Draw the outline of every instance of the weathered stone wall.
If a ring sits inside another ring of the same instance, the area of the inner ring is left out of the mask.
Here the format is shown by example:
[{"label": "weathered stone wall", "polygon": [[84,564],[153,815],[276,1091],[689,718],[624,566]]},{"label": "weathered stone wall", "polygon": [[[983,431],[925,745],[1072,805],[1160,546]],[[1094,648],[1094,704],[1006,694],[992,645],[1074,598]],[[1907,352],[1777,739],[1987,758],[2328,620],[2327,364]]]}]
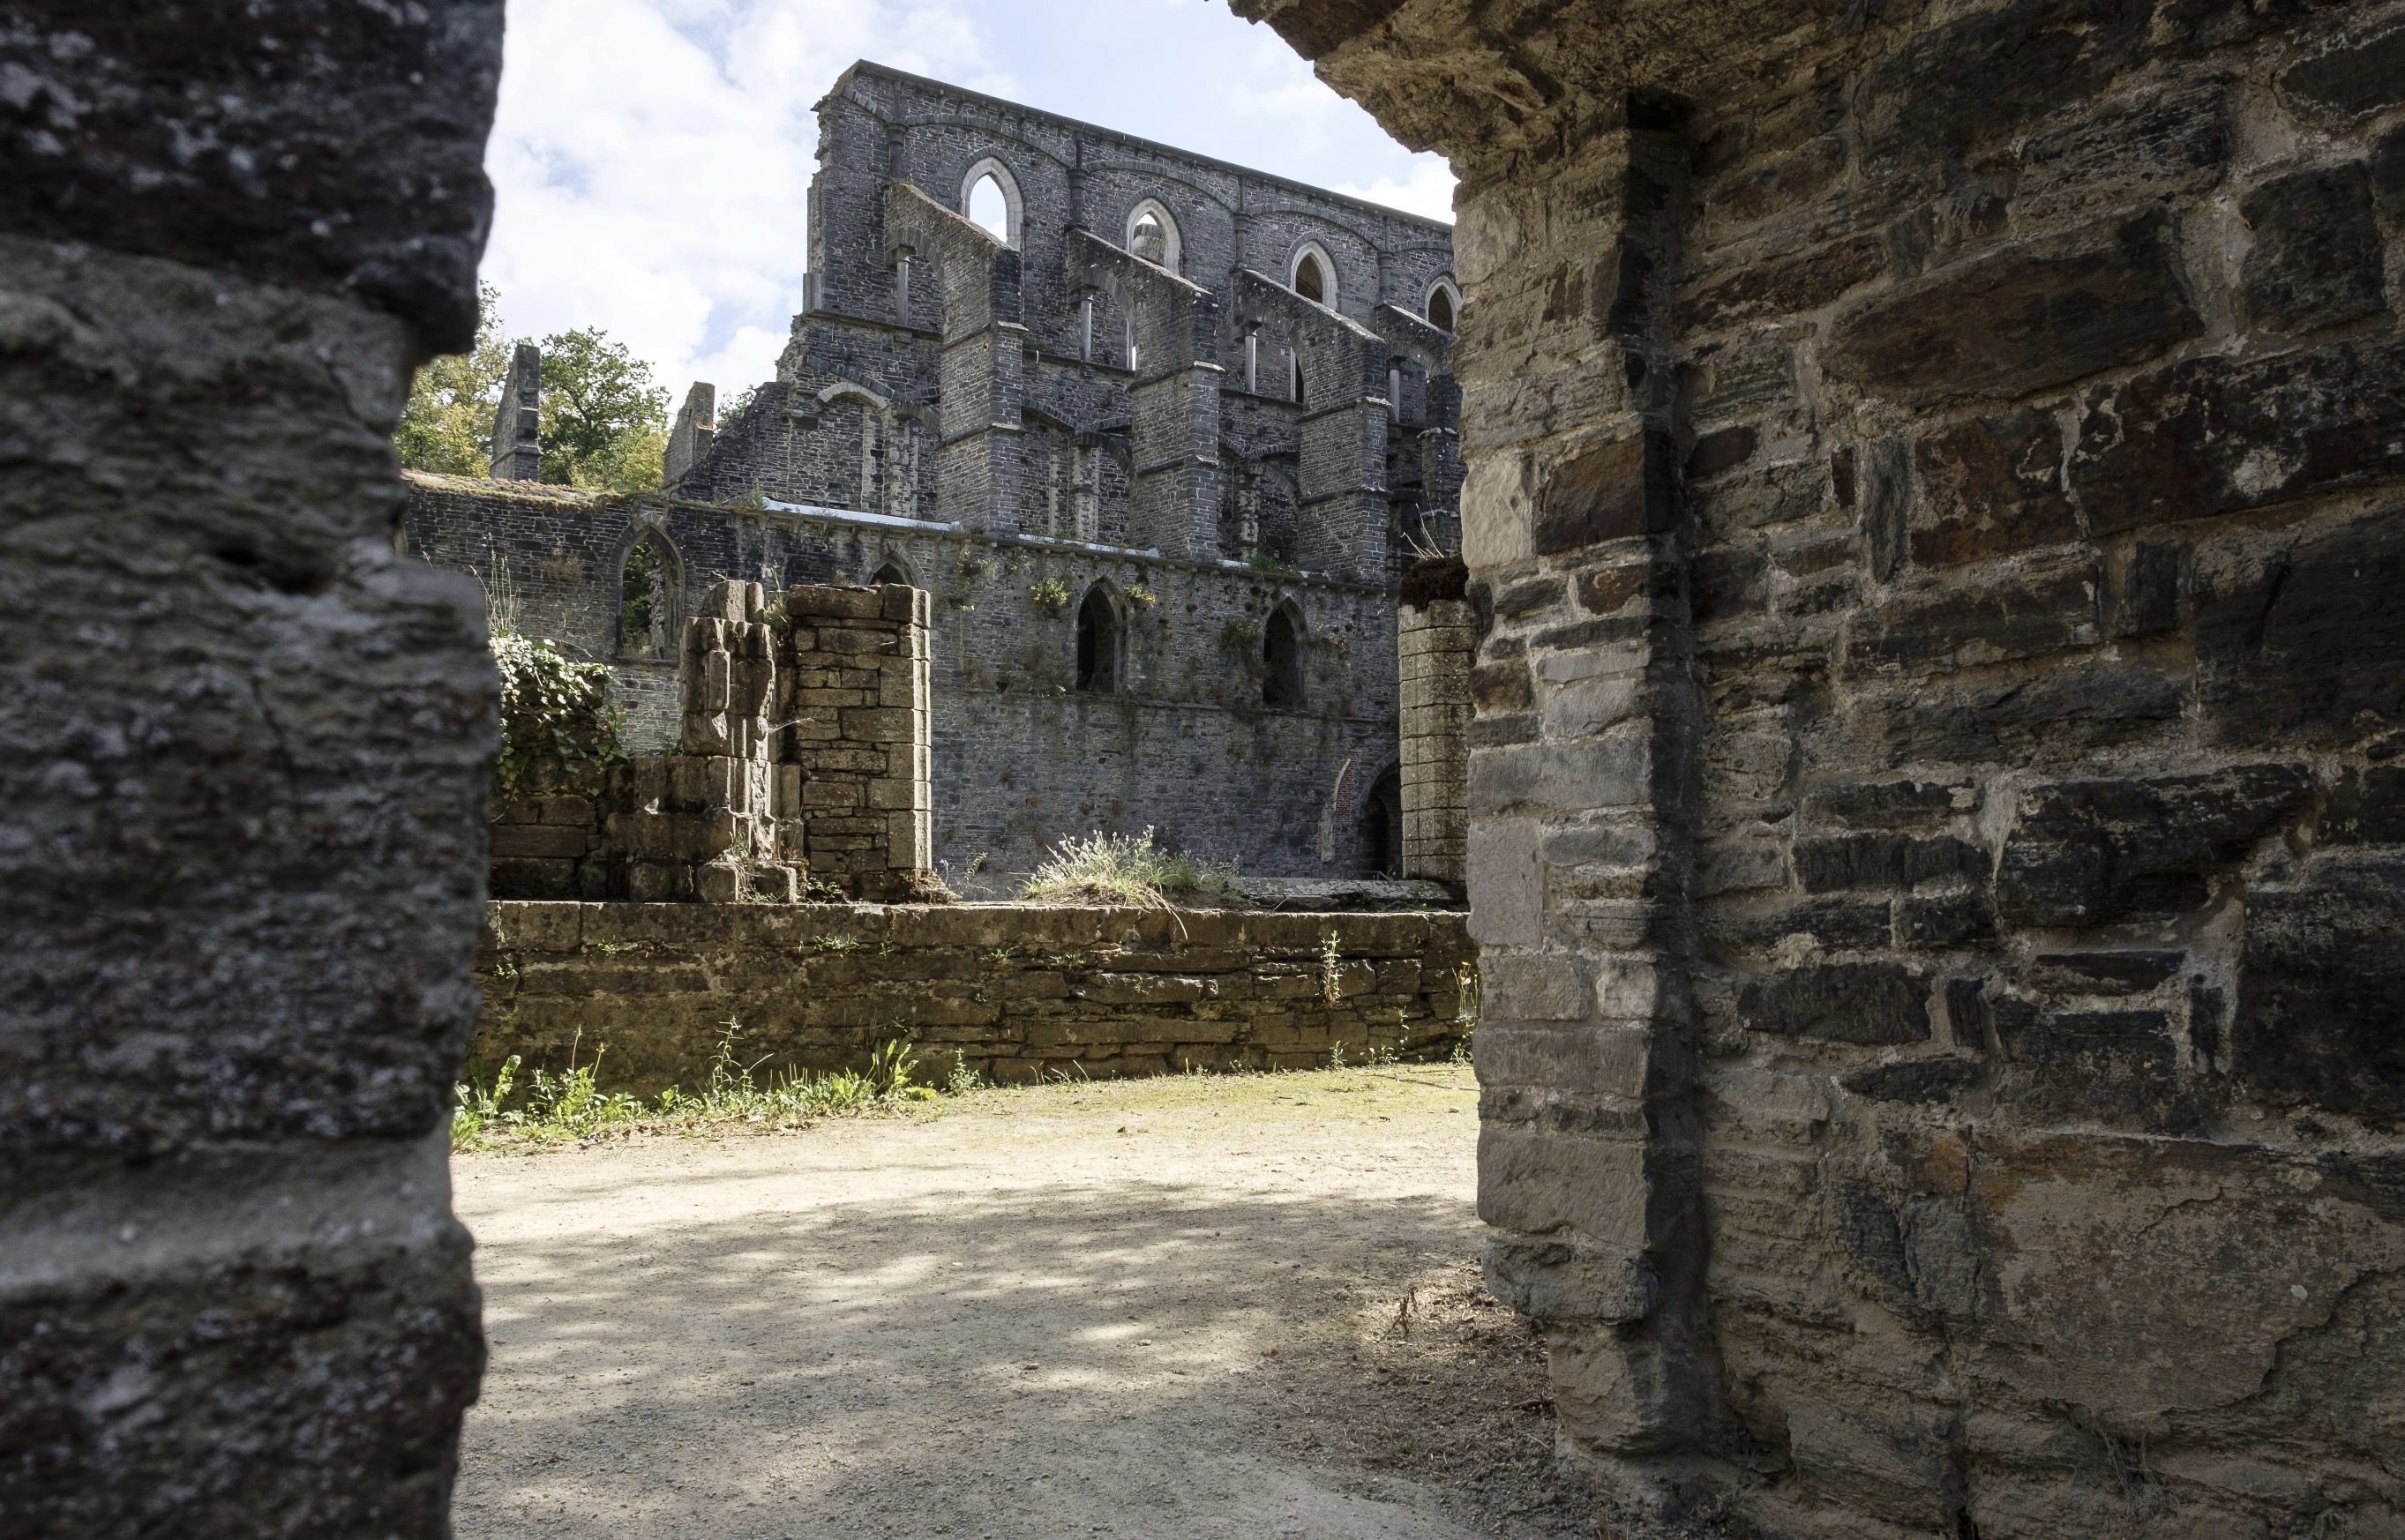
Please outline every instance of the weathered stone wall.
[{"label": "weathered stone wall", "polygon": [[[477,480],[413,476],[408,548],[438,566],[476,573],[526,632],[557,638],[572,655],[612,660],[635,754],[663,753],[682,731],[674,660],[629,657],[620,647],[617,574],[637,539],[655,538],[673,553],[677,615],[696,614],[718,576],[766,583],[858,583],[893,569],[930,594],[932,859],[947,862],[953,886],[998,897],[1008,874],[1032,871],[1047,843],[1099,828],[1132,833],[1150,825],[1165,839],[1270,877],[1349,875],[1372,787],[1397,763],[1393,591],[1216,562],[1181,562],[1032,537],[987,537],[924,523],[884,524],[838,513],[719,507],[661,498],[623,498]],[[1078,598],[1099,585],[1125,626],[1120,689],[1106,695],[1075,688]],[[1280,608],[1301,620],[1306,690],[1299,706],[1264,701],[1264,623]],[[1318,831],[1332,810],[1335,859],[1322,861]]]},{"label": "weathered stone wall", "polygon": [[724,1022],[738,1019],[743,1060],[767,1059],[757,1073],[861,1068],[878,1044],[907,1038],[935,1076],[960,1059],[995,1082],[1019,1083],[1056,1074],[1099,1078],[1202,1070],[1326,1067],[1339,1043],[1356,1063],[1373,1051],[1441,1057],[1459,1039],[1463,973],[1472,955],[1459,913],[1277,914],[1011,906],[675,905],[495,903],[479,959],[486,1001],[472,1056],[489,1069],[512,1055],[555,1070],[606,1044],[602,1083],[645,1092],[703,1085]]},{"label": "weathered stone wall", "polygon": [[2405,1375],[2405,1077],[2397,1056],[2405,978],[2405,829],[2393,762],[2405,739],[2405,410],[2397,325],[2405,182],[2405,8],[2024,0],[1974,7],[1632,6],[1605,15],[1301,0],[1252,6],[1411,142],[1442,144],[1460,167],[1465,556],[1493,616],[1472,680],[1470,901],[1484,960],[1482,1211],[1497,1227],[1489,1276],[1548,1332],[1565,1444],[1606,1473],[1628,1533],[1691,1524],[1754,1534],[1997,1536],[2389,1534],[2405,1514],[2395,1387]]},{"label": "weathered stone wall", "polygon": [[[1270,557],[1355,579],[1385,583],[1413,540],[1449,542],[1459,483],[1449,455],[1426,451],[1453,429],[1445,334],[1425,320],[1429,293],[1451,281],[1450,232],[1441,224],[863,62],[845,73],[819,104],[821,161],[810,189],[810,265],[805,304],[775,379],[709,435],[680,435],[673,490],[712,502],[756,497],[1153,549],[1174,556]],[[1307,245],[1327,260],[1332,308],[1313,315],[1374,332],[1375,364],[1344,383],[1347,405],[1371,399],[1366,436],[1315,418],[1292,400],[1298,329],[1234,315],[1224,302],[1244,269],[1283,285]],[[1011,230],[995,237],[965,219],[972,176],[990,173],[1008,190]],[[1296,507],[1296,483],[1317,478],[1363,495],[1324,509]],[[1164,221],[1161,242],[1131,251],[1139,210]],[[1112,253],[1115,271],[1097,271],[1094,247]],[[1266,491],[1272,517],[1253,511]]]},{"label": "weathered stone wall", "polygon": [[0,590],[11,621],[0,659],[0,1533],[33,1536],[443,1536],[457,1436],[484,1354],[466,1235],[449,1212],[445,1115],[476,1002],[468,973],[483,900],[497,692],[473,584],[393,553],[405,499],[387,441],[420,358],[470,342],[490,195],[480,168],[500,57],[499,0],[429,0],[409,7],[122,7],[22,0],[0,7]]},{"label": "weathered stone wall", "polygon": [[522,783],[496,790],[491,892],[499,899],[724,903],[796,901],[804,889],[878,901],[926,896],[938,886],[929,864],[930,824],[927,595],[901,585],[794,585],[770,597],[756,581],[713,583],[684,625],[678,680],[684,711],[676,753],[568,763],[547,757],[524,767]]}]

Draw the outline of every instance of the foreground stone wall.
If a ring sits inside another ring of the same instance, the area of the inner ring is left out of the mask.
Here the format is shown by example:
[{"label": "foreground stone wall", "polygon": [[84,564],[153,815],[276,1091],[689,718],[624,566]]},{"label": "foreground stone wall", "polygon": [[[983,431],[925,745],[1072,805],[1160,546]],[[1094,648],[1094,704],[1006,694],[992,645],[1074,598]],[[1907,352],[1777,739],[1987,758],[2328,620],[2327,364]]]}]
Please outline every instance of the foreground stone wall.
[{"label": "foreground stone wall", "polygon": [[1493,615],[1471,681],[1470,895],[1484,956],[1482,1211],[1496,1227],[1489,1276],[1547,1331],[1566,1447],[1604,1472],[1625,1533],[1951,1536],[2389,1534],[2405,1523],[2405,1335],[2404,828],[2395,761],[2405,741],[2405,347],[2397,330],[2405,198],[2405,8],[2017,0],[1974,7],[1637,6],[1561,13],[1301,0],[1252,6],[1410,141],[1442,145],[1460,167],[1466,561]]},{"label": "foreground stone wall", "polygon": [[554,1070],[606,1045],[602,1083],[645,1092],[702,1085],[726,1020],[739,1020],[743,1059],[767,1059],[759,1073],[862,1068],[876,1045],[907,1038],[934,1076],[948,1072],[955,1058],[1005,1085],[1057,1075],[1101,1078],[1200,1070],[1326,1067],[1338,1043],[1356,1062],[1373,1050],[1442,1057],[1463,1034],[1462,974],[1472,955],[1460,913],[1277,914],[981,905],[695,905],[494,903],[478,965],[486,998],[471,1057],[489,1070],[513,1054]]},{"label": "foreground stone wall", "polygon": [[489,196],[480,167],[499,63],[499,0],[430,0],[407,7],[120,7],[24,0],[0,10],[0,585],[10,623],[0,677],[0,1534],[53,1537],[444,1536],[457,1428],[483,1363],[468,1234],[450,1217],[447,1102],[476,1004],[468,972],[482,904],[497,691],[474,584],[394,555],[404,497],[387,440],[419,359],[470,343]]}]

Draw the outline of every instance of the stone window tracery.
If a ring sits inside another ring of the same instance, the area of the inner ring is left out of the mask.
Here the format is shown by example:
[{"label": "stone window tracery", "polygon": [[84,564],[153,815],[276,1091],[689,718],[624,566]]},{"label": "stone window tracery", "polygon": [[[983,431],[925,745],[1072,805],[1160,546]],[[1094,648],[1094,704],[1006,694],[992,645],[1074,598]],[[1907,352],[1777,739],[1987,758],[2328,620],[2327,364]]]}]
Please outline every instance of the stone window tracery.
[{"label": "stone window tracery", "polygon": [[1166,206],[1157,199],[1147,198],[1136,204],[1128,217],[1125,232],[1125,247],[1131,254],[1178,273],[1182,273],[1182,243],[1177,224]]},{"label": "stone window tracery", "polygon": [[963,179],[960,207],[963,214],[1016,249],[1022,247],[1024,204],[1017,179],[1001,161],[989,155],[972,165]]},{"label": "stone window tracery", "polygon": [[1324,246],[1315,241],[1307,241],[1296,251],[1289,267],[1289,287],[1304,298],[1333,309],[1338,307],[1339,295],[1335,263]]}]

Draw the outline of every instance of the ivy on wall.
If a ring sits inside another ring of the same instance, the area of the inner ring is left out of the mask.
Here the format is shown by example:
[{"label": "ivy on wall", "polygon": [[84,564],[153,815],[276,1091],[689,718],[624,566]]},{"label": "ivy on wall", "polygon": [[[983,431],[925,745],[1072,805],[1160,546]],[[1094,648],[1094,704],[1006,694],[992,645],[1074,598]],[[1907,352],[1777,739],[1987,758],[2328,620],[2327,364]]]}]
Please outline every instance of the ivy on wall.
[{"label": "ivy on wall", "polygon": [[497,771],[497,787],[503,797],[518,795],[537,765],[551,761],[564,773],[604,766],[626,759],[622,741],[625,709],[609,699],[612,672],[606,665],[573,661],[562,655],[549,639],[496,629],[491,643],[501,687],[501,747]]}]

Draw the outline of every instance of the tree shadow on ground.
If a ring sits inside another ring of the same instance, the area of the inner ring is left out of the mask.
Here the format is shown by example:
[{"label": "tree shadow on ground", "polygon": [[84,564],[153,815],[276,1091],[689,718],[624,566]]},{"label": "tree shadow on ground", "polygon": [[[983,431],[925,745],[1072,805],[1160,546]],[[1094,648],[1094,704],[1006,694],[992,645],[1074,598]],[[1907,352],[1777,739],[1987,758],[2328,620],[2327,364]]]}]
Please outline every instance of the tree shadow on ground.
[{"label": "tree shadow on ground", "polygon": [[1228,1196],[1193,1186],[1133,1181],[981,1192],[947,1180],[892,1200],[788,1204],[749,1185],[736,1213],[711,1212],[706,1184],[662,1173],[645,1220],[594,1189],[565,1199],[552,1238],[512,1240],[486,1282],[495,1365],[470,1435],[457,1518],[460,1534],[884,1534],[1221,1536],[1270,1534],[1418,1536],[1593,1532],[1579,1496],[1554,1470],[1542,1359],[1526,1330],[1475,1286],[1476,1221],[1456,1199]]}]

